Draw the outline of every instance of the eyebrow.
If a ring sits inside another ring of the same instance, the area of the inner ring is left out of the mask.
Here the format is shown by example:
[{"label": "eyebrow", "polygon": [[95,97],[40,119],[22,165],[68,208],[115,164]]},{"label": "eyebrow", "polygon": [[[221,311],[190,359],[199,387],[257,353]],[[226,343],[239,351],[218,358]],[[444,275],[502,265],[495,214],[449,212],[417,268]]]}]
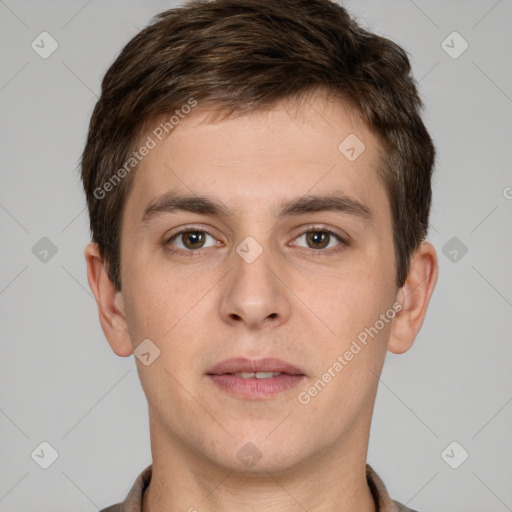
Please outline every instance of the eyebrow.
[{"label": "eyebrow", "polygon": [[[320,195],[307,195],[281,203],[280,208],[275,215],[278,219],[310,213],[321,212],[337,212],[347,214],[365,221],[373,221],[373,214],[371,209],[357,200],[340,191],[335,190],[329,193]],[[185,195],[171,192],[163,195],[153,201],[146,207],[142,219],[142,224],[148,224],[151,220],[160,215],[182,211],[225,218],[231,218],[235,215],[226,204],[216,199],[200,195],[187,194]]]}]

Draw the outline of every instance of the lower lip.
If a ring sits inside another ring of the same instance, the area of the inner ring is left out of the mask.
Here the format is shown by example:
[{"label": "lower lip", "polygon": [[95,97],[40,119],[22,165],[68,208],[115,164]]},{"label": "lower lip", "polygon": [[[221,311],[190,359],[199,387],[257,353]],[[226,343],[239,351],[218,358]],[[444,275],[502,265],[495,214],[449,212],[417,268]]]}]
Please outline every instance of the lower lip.
[{"label": "lower lip", "polygon": [[252,378],[246,379],[230,374],[224,374],[222,375],[209,375],[216,385],[235,396],[247,399],[257,399],[266,398],[295,387],[304,379],[305,375],[294,375],[284,374],[265,379],[260,379]]}]

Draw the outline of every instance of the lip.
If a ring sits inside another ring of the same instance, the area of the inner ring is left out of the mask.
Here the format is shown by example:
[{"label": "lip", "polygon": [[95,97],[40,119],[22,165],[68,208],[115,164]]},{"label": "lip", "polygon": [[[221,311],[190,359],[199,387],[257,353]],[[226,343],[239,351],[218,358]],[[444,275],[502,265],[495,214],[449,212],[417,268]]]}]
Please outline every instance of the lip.
[{"label": "lip", "polygon": [[254,360],[243,358],[230,358],[219,363],[206,372],[209,375],[217,375],[232,374],[242,372],[279,372],[288,374],[294,376],[304,376],[304,373],[296,367],[282,360],[275,358],[266,358]]},{"label": "lip", "polygon": [[[247,399],[262,399],[269,398],[277,394],[295,387],[304,379],[305,375],[296,367],[284,361],[274,358],[267,358],[256,360],[251,360],[243,358],[234,358],[220,362],[207,372],[207,376],[213,381],[218,388],[238,398]],[[266,379],[250,378],[246,379],[233,374],[240,372],[281,372],[281,375],[271,377]]]}]

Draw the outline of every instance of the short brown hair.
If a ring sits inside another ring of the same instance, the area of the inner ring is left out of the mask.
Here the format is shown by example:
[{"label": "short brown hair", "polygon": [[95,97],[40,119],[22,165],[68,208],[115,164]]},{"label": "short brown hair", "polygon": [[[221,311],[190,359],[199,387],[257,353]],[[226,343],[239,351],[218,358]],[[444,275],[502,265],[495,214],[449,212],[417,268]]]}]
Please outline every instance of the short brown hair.
[{"label": "short brown hair", "polygon": [[120,236],[123,211],[134,173],[115,183],[103,198],[97,193],[125,163],[148,126],[163,115],[169,115],[191,100],[217,105],[219,112],[240,113],[273,107],[279,101],[298,98],[309,92],[319,90],[334,95],[356,112],[381,143],[383,157],[379,169],[391,204],[396,265],[396,284],[401,287],[407,278],[411,256],[426,236],[431,202],[431,177],[435,156],[435,148],[420,116],[422,105],[405,51],[392,41],[362,29],[344,8],[330,0],[197,0],[159,14],[125,46],[104,77],[100,97],[92,114],[87,141],[81,159],[81,175],[86,194],[93,242],[99,245],[100,254],[107,265],[111,281],[120,291]]}]

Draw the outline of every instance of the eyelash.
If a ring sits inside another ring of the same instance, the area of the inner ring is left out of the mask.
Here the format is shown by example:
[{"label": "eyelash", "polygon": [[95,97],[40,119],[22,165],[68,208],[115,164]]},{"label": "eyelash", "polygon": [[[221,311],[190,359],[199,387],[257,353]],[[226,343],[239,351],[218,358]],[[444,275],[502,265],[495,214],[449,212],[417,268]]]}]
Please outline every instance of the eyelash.
[{"label": "eyelash", "polygon": [[[330,237],[334,237],[340,244],[334,248],[328,249],[315,249],[300,247],[300,248],[312,253],[316,257],[322,257],[320,256],[341,252],[345,247],[351,245],[346,240],[332,230],[318,226],[311,226],[306,230],[298,234],[294,239],[295,240],[308,233],[313,232],[319,232],[328,234]],[[213,238],[215,238],[215,236],[207,230],[203,228],[196,228],[192,226],[183,229],[175,233],[164,241],[163,245],[166,251],[170,254],[181,254],[186,256],[193,257],[195,253],[199,252],[201,248],[194,250],[184,250],[171,248],[169,245],[173,240],[177,238],[182,234],[194,232],[206,233]]]}]

